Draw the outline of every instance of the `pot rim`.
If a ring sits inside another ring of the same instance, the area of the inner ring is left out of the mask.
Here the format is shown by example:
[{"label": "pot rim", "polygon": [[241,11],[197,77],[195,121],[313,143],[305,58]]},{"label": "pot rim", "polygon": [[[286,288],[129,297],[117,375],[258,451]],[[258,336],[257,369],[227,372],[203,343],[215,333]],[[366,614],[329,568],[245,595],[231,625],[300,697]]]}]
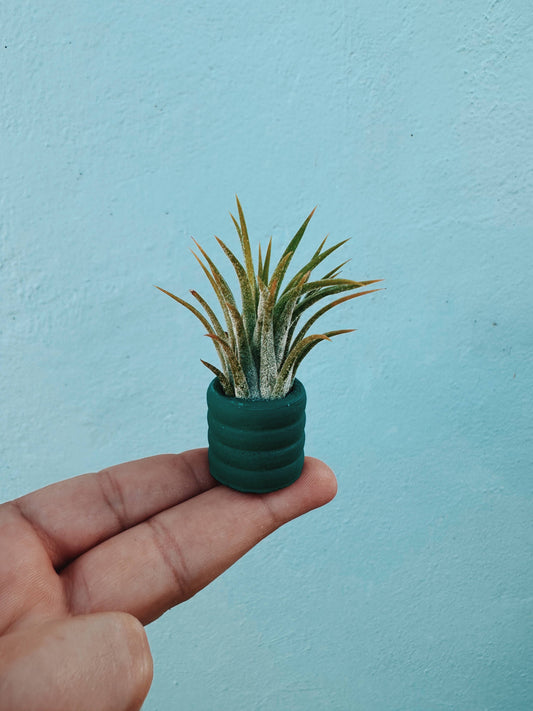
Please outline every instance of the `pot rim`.
[{"label": "pot rim", "polygon": [[218,378],[214,378],[208,386],[208,397],[214,397],[225,402],[227,407],[233,407],[239,409],[252,409],[262,411],[280,409],[284,409],[289,406],[301,403],[302,399],[306,400],[306,392],[302,382],[295,378],[293,386],[287,395],[282,398],[268,399],[262,398],[254,399],[240,398],[225,395]]}]

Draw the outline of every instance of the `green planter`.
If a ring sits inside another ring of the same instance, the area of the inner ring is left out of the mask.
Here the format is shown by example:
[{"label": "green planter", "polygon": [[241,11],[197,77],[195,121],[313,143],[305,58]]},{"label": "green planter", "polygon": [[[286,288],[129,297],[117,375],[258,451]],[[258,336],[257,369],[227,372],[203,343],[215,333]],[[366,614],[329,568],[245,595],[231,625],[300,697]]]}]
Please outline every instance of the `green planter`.
[{"label": "green planter", "polygon": [[283,488],[297,480],[301,473],[304,461],[304,439],[306,393],[303,384],[296,379],[293,388],[285,398],[268,400],[250,400],[225,396],[216,377],[210,384],[207,391],[208,417],[209,465],[212,476],[223,484],[242,492],[264,493]]}]

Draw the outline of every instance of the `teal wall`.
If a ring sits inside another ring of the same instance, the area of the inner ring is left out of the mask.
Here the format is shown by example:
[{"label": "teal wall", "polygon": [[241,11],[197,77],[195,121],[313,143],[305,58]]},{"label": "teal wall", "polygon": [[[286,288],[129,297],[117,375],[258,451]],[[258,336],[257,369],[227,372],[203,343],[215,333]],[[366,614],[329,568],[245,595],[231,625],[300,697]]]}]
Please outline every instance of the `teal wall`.
[{"label": "teal wall", "polygon": [[1,240],[1,500],[51,482],[130,459],[206,444],[204,394],[211,376],[198,361],[213,354],[195,319],[152,287],[156,283],[183,295],[206,282],[189,251],[191,234],[214,251],[214,232],[235,245],[228,213],[237,192],[243,203],[254,240],[273,234],[279,251],[314,204],[319,203],[303,253],[329,232],[332,240],[354,237],[343,249],[354,278],[385,277],[387,290],[344,305],[329,321],[332,327],[356,327],[358,332],[317,348],[300,371],[309,395],[307,452],[327,461],[339,477],[339,494],[331,504],[275,533],[211,586],[149,627],[156,673],[145,711],[527,711],[533,707],[531,678],[532,362],[532,119],[531,4],[525,0],[303,2],[77,2],[4,0],[0,8]]}]

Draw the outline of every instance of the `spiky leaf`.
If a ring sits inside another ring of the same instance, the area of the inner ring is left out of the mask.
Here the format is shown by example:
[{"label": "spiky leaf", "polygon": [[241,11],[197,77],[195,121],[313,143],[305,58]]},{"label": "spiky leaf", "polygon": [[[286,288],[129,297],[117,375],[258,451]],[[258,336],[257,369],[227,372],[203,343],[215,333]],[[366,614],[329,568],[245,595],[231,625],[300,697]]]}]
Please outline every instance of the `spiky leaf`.
[{"label": "spiky leaf", "polygon": [[301,278],[297,285],[290,291],[282,311],[277,316],[277,306],[274,310],[275,338],[275,349],[277,362],[280,363],[288,343],[289,335],[295,307],[300,296],[304,285],[310,276],[310,272],[306,272]]},{"label": "spiky leaf", "polygon": [[273,393],[275,397],[280,397],[285,387],[286,381],[291,375],[293,365],[297,357],[312,343],[317,343],[323,340],[328,340],[328,337],[324,334],[315,334],[307,337],[294,347],[290,351],[281,368],[274,384]]},{"label": "spiky leaf", "polygon": [[247,271],[250,285],[254,292],[257,288],[257,283],[255,278],[253,262],[249,237],[245,219],[241,204],[237,196],[235,196],[239,215],[240,227],[241,245],[245,259],[246,271]]},{"label": "spiky leaf", "polygon": [[[344,291],[352,290],[375,283],[382,281],[380,278],[376,280],[370,280],[359,282],[351,282],[348,280],[321,280],[324,281],[332,281],[345,282],[328,287],[315,289],[314,293],[308,295],[303,299],[300,302],[295,309],[294,317],[297,318],[308,308],[313,305],[318,301],[329,296],[331,296]],[[308,282],[304,287],[309,287],[310,283]]]},{"label": "spiky leaf", "polygon": [[273,312],[277,282],[274,279],[268,288],[260,279],[258,281],[260,292],[260,297],[262,301],[261,326],[260,341],[260,360],[259,379],[261,396],[265,398],[269,397],[277,375],[277,365],[275,351],[274,335]]},{"label": "spiky leaf", "polygon": [[215,331],[219,336],[223,337],[225,333],[216,315],[209,305],[205,300],[199,293],[194,290],[190,290],[190,292],[197,300],[202,306],[206,312],[213,326]]},{"label": "spiky leaf", "polygon": [[[166,294],[186,308],[198,318],[207,331],[211,331],[213,327],[201,312],[192,305],[183,299],[160,287],[154,285],[157,289]],[[217,343],[214,343],[222,365],[224,368],[226,364],[223,353]]]},{"label": "spiky leaf", "polygon": [[227,357],[234,384],[235,396],[241,398],[248,398],[250,394],[246,378],[242,367],[239,361],[235,355],[228,342],[224,339],[212,333],[208,333],[207,336],[221,345]]},{"label": "spiky leaf", "polygon": [[248,336],[244,327],[243,320],[241,315],[232,304],[228,305],[237,336],[237,351],[236,355],[241,365],[249,387],[251,398],[259,397],[259,386],[257,369],[254,360]]},{"label": "spiky leaf", "polygon": [[200,265],[207,277],[213,289],[221,307],[227,327],[230,343],[233,347],[236,341],[236,337],[233,331],[232,323],[227,306],[227,302],[220,284],[217,280],[198,256],[193,250],[190,250]]},{"label": "spiky leaf", "polygon": [[333,308],[345,302],[358,297],[379,291],[381,289],[374,289],[347,295],[332,302],[331,302],[317,311],[313,316],[308,319],[295,338],[293,343],[296,343],[303,338],[312,325],[324,314]]},{"label": "spiky leaf", "polygon": [[322,277],[323,279],[336,278],[337,276],[341,271],[342,267],[346,265],[347,263],[351,261],[351,259],[348,259],[343,262],[339,265],[330,271]]},{"label": "spiky leaf", "polygon": [[270,237],[265,257],[265,261],[261,273],[261,278],[265,284],[269,284],[269,273],[271,257],[272,237]]},{"label": "spiky leaf", "polygon": [[[301,363],[304,357],[308,355],[309,351],[316,345],[320,342],[318,341],[312,343],[305,349],[298,354],[294,361],[292,369],[292,378],[294,378],[297,369]],[[354,329],[342,329],[338,330],[327,331],[324,335],[327,340],[331,340],[335,336],[353,332],[356,330]]]},{"label": "spiky leaf", "polygon": [[323,243],[315,253],[308,263],[301,268],[286,286],[283,293],[285,293],[298,283],[304,273],[312,272],[318,265],[332,253],[350,240],[346,239],[329,248],[329,249],[323,252],[320,251]]},{"label": "spiky leaf", "polygon": [[225,395],[229,396],[233,396],[234,394],[233,388],[228,378],[220,370],[210,363],[202,359],[201,361],[218,379],[224,391]]},{"label": "spiky leaf", "polygon": [[316,209],[316,206],[304,221],[303,223],[286,248],[278,264],[278,268],[283,265],[277,276],[278,284],[277,286],[276,297],[281,285],[284,275],[295,252]]},{"label": "spiky leaf", "polygon": [[250,285],[245,269],[234,254],[225,244],[222,240],[216,237],[219,244],[222,248],[232,264],[237,275],[241,291],[241,295],[244,319],[244,323],[248,337],[252,338],[256,315],[255,306],[255,298],[253,290],[254,284]]}]

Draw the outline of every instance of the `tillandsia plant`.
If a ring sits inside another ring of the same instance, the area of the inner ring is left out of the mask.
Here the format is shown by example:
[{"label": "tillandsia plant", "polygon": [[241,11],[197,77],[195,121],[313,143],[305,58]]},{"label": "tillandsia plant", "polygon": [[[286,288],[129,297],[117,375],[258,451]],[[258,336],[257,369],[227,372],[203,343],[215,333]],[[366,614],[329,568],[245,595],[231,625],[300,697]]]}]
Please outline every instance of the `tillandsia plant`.
[{"label": "tillandsia plant", "polygon": [[197,291],[191,290],[192,295],[203,311],[180,297],[160,287],[156,287],[192,312],[201,322],[213,342],[220,361],[220,368],[202,359],[203,364],[213,372],[226,396],[254,400],[268,400],[284,398],[292,389],[297,371],[303,359],[319,343],[355,329],[334,330],[308,335],[311,328],[318,319],[331,309],[354,298],[378,291],[374,289],[351,293],[328,303],[317,310],[302,324],[302,318],[311,307],[326,298],[345,292],[352,292],[382,280],[353,281],[339,276],[348,259],[317,279],[311,279],[312,272],[328,257],[349,240],[343,240],[325,250],[326,237],[308,261],[283,285],[284,279],[295,252],[302,239],[315,210],[310,213],[285,249],[278,263],[271,267],[272,237],[263,256],[260,243],[258,247],[258,263],[254,265],[248,231],[241,204],[236,196],[238,220],[230,214],[240,241],[243,257],[242,262],[221,239],[215,237],[236,273],[240,288],[241,306],[240,310],[234,294],[215,263],[200,245],[193,239],[200,254],[193,253],[211,284],[220,305],[225,326],[223,326],[212,308]]}]

